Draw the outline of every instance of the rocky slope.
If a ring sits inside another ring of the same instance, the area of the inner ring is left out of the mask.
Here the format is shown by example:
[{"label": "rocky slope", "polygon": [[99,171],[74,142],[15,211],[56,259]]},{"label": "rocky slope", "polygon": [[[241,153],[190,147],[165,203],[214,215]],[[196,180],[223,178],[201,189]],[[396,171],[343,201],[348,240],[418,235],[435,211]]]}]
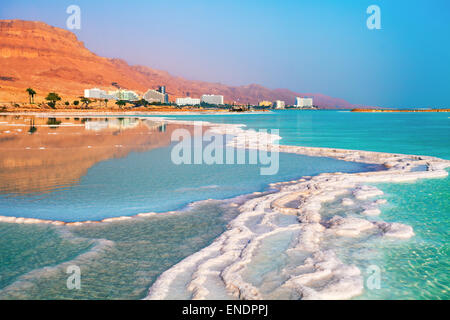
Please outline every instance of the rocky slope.
[{"label": "rocky slope", "polygon": [[103,89],[113,90],[119,87],[134,90],[140,93],[144,92],[149,88],[155,88],[159,85],[166,85],[171,101],[177,97],[189,95],[194,97],[198,97],[206,93],[222,94],[227,102],[237,101],[241,103],[256,103],[261,100],[285,100],[287,104],[293,104],[296,96],[303,95],[313,96],[316,104],[322,107],[332,108],[337,107],[349,108],[353,106],[345,100],[329,97],[321,94],[301,93],[296,93],[286,89],[277,89],[273,90],[254,84],[243,86],[229,86],[221,84],[187,80],[183,78],[173,76],[164,71],[156,70],[143,66],[131,66],[125,61],[118,59],[110,59],[98,56],[88,50],[77,38],[72,32],[62,29],[50,26],[42,22],[15,20],[0,20],[0,102],[25,102],[29,99],[25,89],[32,86],[37,92],[36,101],[42,101],[44,95],[50,91],[55,91],[61,94],[64,100],[73,99],[83,94],[84,88],[99,87]]}]

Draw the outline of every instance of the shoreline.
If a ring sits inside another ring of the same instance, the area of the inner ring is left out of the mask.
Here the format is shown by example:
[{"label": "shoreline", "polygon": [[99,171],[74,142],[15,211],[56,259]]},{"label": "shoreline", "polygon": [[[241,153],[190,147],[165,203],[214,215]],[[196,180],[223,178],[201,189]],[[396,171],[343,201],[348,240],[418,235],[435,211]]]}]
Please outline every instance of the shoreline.
[{"label": "shoreline", "polygon": [[192,110],[193,111],[171,111],[167,112],[159,111],[132,111],[118,112],[110,111],[112,112],[94,111],[89,112],[75,112],[71,111],[63,112],[58,111],[52,112],[34,112],[36,111],[28,112],[19,111],[17,112],[0,112],[0,116],[9,116],[18,115],[25,116],[48,117],[64,117],[71,116],[87,118],[92,117],[115,116],[119,117],[148,116],[174,116],[185,115],[189,116],[194,115],[244,115],[267,114],[272,112],[270,111],[249,111],[239,112],[217,111],[204,112]]},{"label": "shoreline", "polygon": [[[358,237],[366,232],[376,232],[381,238],[400,239],[407,239],[415,235],[410,226],[394,222],[374,221],[366,220],[363,216],[372,217],[380,214],[379,206],[384,203],[382,198],[373,201],[369,199],[383,195],[382,191],[369,185],[373,183],[386,182],[392,183],[412,181],[429,178],[442,178],[448,175],[446,168],[450,166],[450,161],[428,156],[411,155],[342,149],[280,145],[278,152],[301,154],[309,156],[328,157],[340,160],[382,165],[387,170],[352,173],[325,173],[312,177],[304,177],[297,180],[269,184],[277,191],[266,193],[257,192],[247,195],[240,195],[247,200],[237,205],[241,213],[229,223],[228,229],[208,246],[181,261],[161,274],[150,288],[146,299],[170,299],[170,290],[182,275],[190,274],[185,287],[189,296],[195,299],[215,299],[213,288],[219,283],[223,286],[222,291],[235,298],[248,299],[266,298],[259,288],[250,283],[243,275],[247,266],[251,264],[259,247],[272,236],[291,232],[295,240],[288,247],[289,252],[307,252],[310,256],[298,269],[287,271],[289,277],[280,288],[304,299],[347,299],[360,295],[364,289],[361,271],[353,265],[346,265],[339,260],[332,250],[323,250],[321,244],[324,236],[331,234],[340,237]],[[352,196],[341,200],[343,207],[361,199],[370,200],[370,205],[364,209],[362,217],[335,217],[327,221],[322,218],[320,211],[323,203],[337,198],[348,193]],[[242,125],[218,124],[202,121],[206,125],[210,126],[217,134],[232,129],[234,137],[229,143],[236,148],[257,148],[256,142],[262,133],[253,133],[249,142],[242,138],[247,132]],[[130,216],[105,219],[99,222],[92,221],[69,223],[57,221],[8,217],[0,217],[0,222],[25,223],[44,223],[57,225],[78,226],[85,224],[118,222],[139,217],[153,216],[158,213],[151,212]],[[295,217],[296,222],[286,226],[276,223],[279,216],[288,216]],[[319,291],[314,289],[314,284],[318,281],[325,281],[324,289]],[[194,121],[173,120],[164,120],[169,122],[192,123]],[[425,167],[423,171],[414,171],[420,167]],[[297,272],[306,268],[308,273]],[[255,219],[260,221],[255,224]]]},{"label": "shoreline", "polygon": [[218,109],[188,108],[184,107],[180,108],[172,107],[154,107],[148,108],[144,107],[130,108],[120,110],[116,108],[101,108],[83,109],[79,108],[69,109],[50,109],[28,108],[2,108],[0,105],[0,114],[93,114],[91,113],[100,114],[125,114],[129,113],[152,114],[188,114],[192,113],[199,114],[214,114],[219,113],[230,114],[263,113],[270,112],[270,109],[251,110],[243,111],[233,111],[230,109],[224,109],[216,108]]},{"label": "shoreline", "polygon": [[441,109],[380,109],[366,108],[368,109],[360,108],[355,108],[357,109],[352,109],[351,112],[450,112],[450,109],[445,109],[447,108]]}]

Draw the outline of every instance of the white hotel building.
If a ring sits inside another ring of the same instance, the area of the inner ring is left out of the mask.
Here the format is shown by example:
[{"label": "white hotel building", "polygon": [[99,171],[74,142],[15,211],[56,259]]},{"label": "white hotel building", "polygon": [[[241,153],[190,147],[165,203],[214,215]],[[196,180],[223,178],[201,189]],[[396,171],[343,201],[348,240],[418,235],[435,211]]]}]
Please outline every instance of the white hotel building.
[{"label": "white hotel building", "polygon": [[117,90],[119,91],[112,92],[113,96],[118,100],[136,101],[139,100],[139,95],[134,92],[135,91],[127,90]]},{"label": "white hotel building", "polygon": [[216,105],[223,105],[224,103],[224,97],[221,95],[215,95],[205,94],[207,95],[202,95],[201,100],[201,102]]},{"label": "white hotel building", "polygon": [[296,97],[296,100],[295,107],[302,108],[312,108],[313,106],[313,98],[306,98]]},{"label": "white hotel building", "polygon": [[275,109],[284,109],[285,107],[285,102],[280,100],[276,100],[275,102],[274,100],[273,107]]},{"label": "white hotel building", "polygon": [[84,92],[84,96],[85,98],[100,99],[114,99],[114,97],[113,96],[106,93],[107,92],[98,88],[94,88],[92,89],[85,89]]},{"label": "white hotel building", "polygon": [[177,98],[176,100],[176,104],[179,105],[200,105],[200,99],[196,99],[188,97],[184,97],[186,98]]},{"label": "white hotel building", "polygon": [[103,90],[96,88],[92,88],[94,89],[85,89],[84,92],[84,97],[86,98],[99,99],[120,100],[124,100],[135,101],[139,99],[139,97],[135,92],[128,90],[124,90],[110,91],[107,93]]}]

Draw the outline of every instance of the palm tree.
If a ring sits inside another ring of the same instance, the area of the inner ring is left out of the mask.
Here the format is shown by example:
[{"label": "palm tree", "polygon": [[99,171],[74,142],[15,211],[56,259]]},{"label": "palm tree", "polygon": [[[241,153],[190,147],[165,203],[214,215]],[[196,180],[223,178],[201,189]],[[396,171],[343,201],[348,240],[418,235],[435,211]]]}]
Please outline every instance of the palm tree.
[{"label": "palm tree", "polygon": [[107,104],[109,100],[108,99],[104,99],[105,105],[106,109],[107,108]]},{"label": "palm tree", "polygon": [[26,91],[29,94],[30,104],[34,103],[34,97],[36,94],[36,92],[31,88],[27,88]]}]

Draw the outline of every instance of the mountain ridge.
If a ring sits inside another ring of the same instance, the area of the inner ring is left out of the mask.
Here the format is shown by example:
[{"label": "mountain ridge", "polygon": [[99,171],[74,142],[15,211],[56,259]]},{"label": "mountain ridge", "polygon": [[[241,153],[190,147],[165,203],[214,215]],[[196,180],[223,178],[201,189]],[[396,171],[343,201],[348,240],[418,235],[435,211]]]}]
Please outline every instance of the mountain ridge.
[{"label": "mountain ridge", "polygon": [[227,102],[249,103],[255,104],[262,100],[283,100],[288,104],[293,104],[296,96],[312,96],[316,105],[323,108],[354,108],[354,105],[342,99],[331,97],[318,93],[297,93],[285,88],[270,89],[258,84],[235,86],[196,80],[188,80],[182,77],[172,75],[166,71],[154,69],[141,65],[130,65],[124,59],[102,57],[90,51],[72,32],[37,21],[13,20],[0,20],[0,101],[22,101],[28,97],[24,89],[31,87],[35,89],[40,97],[51,91],[55,91],[63,95],[63,99],[80,97],[86,88],[99,87],[106,90],[115,90],[117,85],[121,87],[143,93],[150,88],[156,88],[160,85],[166,85],[171,102],[177,97],[188,96],[199,97],[203,94],[222,94]]}]

